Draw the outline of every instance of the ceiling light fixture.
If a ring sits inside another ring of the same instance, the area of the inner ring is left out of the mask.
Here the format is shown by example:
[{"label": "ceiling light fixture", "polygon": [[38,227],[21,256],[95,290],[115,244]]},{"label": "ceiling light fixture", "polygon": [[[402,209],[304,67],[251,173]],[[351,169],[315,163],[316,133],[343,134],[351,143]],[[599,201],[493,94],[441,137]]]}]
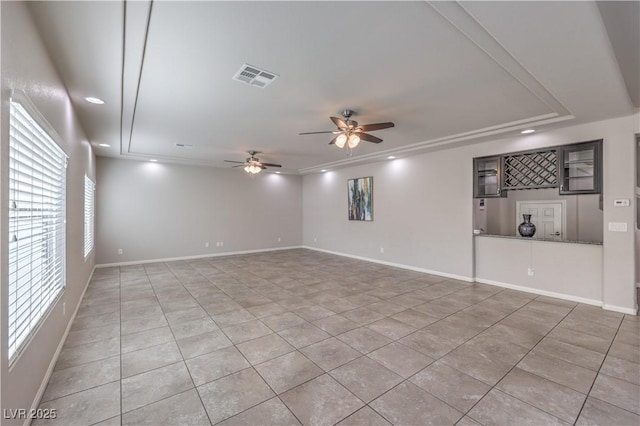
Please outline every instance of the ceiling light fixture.
[{"label": "ceiling light fixture", "polygon": [[83,99],[88,102],[94,104],[101,105],[105,103],[103,100],[95,97],[86,97]]},{"label": "ceiling light fixture", "polygon": [[281,172],[280,171],[276,171],[275,174],[281,174]]},{"label": "ceiling light fixture", "polygon": [[97,144],[101,147],[109,147],[112,145],[104,143],[99,143],[101,144]]},{"label": "ceiling light fixture", "polygon": [[389,160],[391,160],[396,158],[395,156],[391,155],[386,158]]},{"label": "ceiling light fixture", "polygon": [[323,169],[319,171],[323,172],[321,173],[324,173],[328,171],[329,170]]},{"label": "ceiling light fixture", "polygon": [[249,173],[250,174],[255,174],[253,175],[260,173],[262,169],[259,165],[253,162],[250,163],[244,167],[245,172]]},{"label": "ceiling light fixture", "polygon": [[148,161],[152,162],[156,162],[159,160],[155,159],[151,159]]},{"label": "ceiling light fixture", "polygon": [[530,134],[535,132],[535,129],[526,129],[521,131],[521,134]]}]

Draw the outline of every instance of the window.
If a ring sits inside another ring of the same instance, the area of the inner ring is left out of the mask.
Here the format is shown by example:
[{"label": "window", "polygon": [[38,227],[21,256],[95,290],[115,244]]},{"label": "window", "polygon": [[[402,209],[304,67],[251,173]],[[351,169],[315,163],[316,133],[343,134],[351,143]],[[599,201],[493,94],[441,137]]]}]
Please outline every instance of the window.
[{"label": "window", "polygon": [[87,257],[92,250],[94,245],[94,204],[95,184],[89,177],[85,175],[84,213],[84,256]]},{"label": "window", "polygon": [[26,102],[18,102],[12,98],[10,102],[9,192],[8,300],[8,354],[10,361],[22,350],[62,291],[65,285],[65,214],[66,192],[66,155],[61,149],[25,109]]}]

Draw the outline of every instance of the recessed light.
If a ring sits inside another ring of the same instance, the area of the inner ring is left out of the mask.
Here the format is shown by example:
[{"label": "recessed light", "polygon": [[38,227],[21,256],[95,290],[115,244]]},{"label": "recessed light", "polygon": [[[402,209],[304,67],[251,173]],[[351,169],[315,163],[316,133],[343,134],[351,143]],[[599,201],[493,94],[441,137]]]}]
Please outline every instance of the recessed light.
[{"label": "recessed light", "polygon": [[109,147],[112,145],[104,143],[99,143],[101,144],[97,144],[101,147]]},{"label": "recessed light", "polygon": [[151,159],[148,161],[152,162],[156,162],[159,160],[155,159]]},{"label": "recessed light", "polygon": [[321,173],[324,173],[328,171],[329,170],[323,169],[319,171],[323,172]]},{"label": "recessed light", "polygon": [[397,158],[395,156],[391,155],[386,158],[390,160]]},{"label": "recessed light", "polygon": [[280,171],[276,171],[275,174],[280,174],[281,172]]},{"label": "recessed light", "polygon": [[90,103],[100,105],[104,104],[105,102],[101,99],[94,97],[85,97],[85,100]]},{"label": "recessed light", "polygon": [[534,133],[535,131],[535,129],[526,129],[522,131],[521,130],[521,134],[527,134]]}]

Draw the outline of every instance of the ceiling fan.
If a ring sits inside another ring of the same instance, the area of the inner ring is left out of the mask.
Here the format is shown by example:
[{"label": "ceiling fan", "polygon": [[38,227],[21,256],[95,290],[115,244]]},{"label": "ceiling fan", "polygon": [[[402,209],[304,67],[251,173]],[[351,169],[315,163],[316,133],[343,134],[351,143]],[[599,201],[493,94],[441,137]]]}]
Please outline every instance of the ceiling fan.
[{"label": "ceiling fan", "polygon": [[254,155],[260,153],[257,151],[248,151],[250,157],[243,162],[240,161],[224,160],[226,162],[240,164],[232,168],[243,167],[246,172],[250,174],[256,174],[268,167],[282,167],[281,165],[277,164],[262,162]]},{"label": "ceiling fan", "polygon": [[390,122],[360,125],[355,121],[350,118],[354,113],[352,110],[346,109],[341,113],[345,120],[337,117],[330,117],[331,121],[337,126],[337,130],[327,131],[309,132],[299,133],[302,135],[328,133],[336,135],[329,144],[334,144],[342,149],[345,145],[352,149],[356,147],[361,140],[376,143],[382,142],[384,140],[364,132],[379,130],[394,127],[394,123]]}]

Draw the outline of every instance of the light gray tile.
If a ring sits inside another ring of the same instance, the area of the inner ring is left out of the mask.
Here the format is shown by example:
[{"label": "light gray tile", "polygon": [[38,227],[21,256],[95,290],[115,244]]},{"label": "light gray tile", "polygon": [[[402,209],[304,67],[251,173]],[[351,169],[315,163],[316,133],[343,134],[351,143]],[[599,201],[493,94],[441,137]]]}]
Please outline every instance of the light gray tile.
[{"label": "light gray tile", "polygon": [[195,307],[184,310],[174,311],[166,314],[166,319],[171,326],[175,325],[185,321],[188,321],[204,317],[208,315],[206,311],[200,307]]},{"label": "light gray tile", "polygon": [[363,401],[368,403],[401,382],[404,379],[370,358],[363,356],[340,367],[330,372],[330,375]]},{"label": "light gray tile", "polygon": [[122,425],[148,425],[152,426],[161,425],[210,425],[209,420],[196,390],[192,389],[187,391],[142,407],[124,414],[122,418]]},{"label": "light gray tile", "polygon": [[607,403],[596,398],[588,397],[577,421],[576,426],[616,425],[636,425],[640,424],[640,416],[628,411]]},{"label": "light gray tile", "polygon": [[163,327],[168,325],[167,321],[162,311],[151,315],[139,317],[121,322],[121,334],[126,335],[140,332]]},{"label": "light gray tile", "polygon": [[382,415],[393,424],[412,425],[453,425],[462,417],[461,413],[409,382],[404,382],[391,390],[369,404],[373,409]]},{"label": "light gray tile", "polygon": [[552,356],[577,365],[596,371],[600,368],[604,359],[604,354],[550,338],[544,338],[535,348],[536,351],[547,355]]},{"label": "light gray tile", "polygon": [[334,336],[349,331],[353,329],[358,328],[358,324],[340,315],[334,315],[318,320],[314,321],[313,324],[328,333]]},{"label": "light gray tile", "polygon": [[238,344],[237,347],[248,360],[251,364],[256,365],[269,360],[293,351],[296,349],[289,344],[277,334],[270,334],[265,336]]},{"label": "light gray tile", "polygon": [[122,389],[122,409],[123,413],[137,409],[146,405],[186,391],[194,387],[193,383],[184,362],[179,362],[174,364],[153,370],[127,378],[123,379],[121,383]]},{"label": "light gray tile", "polygon": [[298,316],[291,312],[286,312],[278,314],[269,317],[263,318],[261,321],[273,330],[277,332],[300,324],[307,323],[304,319]]},{"label": "light gray tile", "polygon": [[484,425],[508,425],[515,424],[525,426],[554,425],[567,425],[569,424],[553,416],[504,393],[494,389],[487,394],[468,414],[468,416]]},{"label": "light gray tile", "polygon": [[535,349],[525,357],[518,365],[518,367],[529,372],[533,373],[562,385],[569,387],[587,395],[596,377],[596,372],[541,353],[537,353]]},{"label": "light gray tile", "polygon": [[381,416],[373,410],[367,406],[365,406],[353,414],[348,417],[337,424],[339,426],[389,426],[392,425],[388,422]]},{"label": "light gray tile", "polygon": [[212,317],[215,322],[221,327],[222,327],[240,324],[246,322],[255,320],[257,318],[247,310],[243,309],[239,309],[241,310],[236,310],[219,314]]},{"label": "light gray tile", "polygon": [[290,389],[316,377],[324,373],[323,371],[299,352],[292,352],[258,365],[254,367],[262,377],[276,393],[280,394]]},{"label": "light gray tile", "polygon": [[55,370],[58,370],[116,356],[120,354],[120,338],[113,338],[83,345],[68,347],[65,346],[60,353],[58,360],[55,366]]},{"label": "light gray tile", "polygon": [[433,362],[433,359],[408,347],[397,342],[394,342],[368,354],[368,356],[384,366],[402,377],[407,378],[421,370]]},{"label": "light gray tile", "polygon": [[466,412],[482,398],[492,387],[472,377],[450,367],[440,361],[438,361],[420,372],[410,379],[411,382],[455,408],[462,412]]},{"label": "light gray tile", "polygon": [[271,329],[270,329],[257,319],[253,321],[247,322],[233,326],[222,328],[227,337],[235,344],[237,344],[273,333]]},{"label": "light gray tile", "polygon": [[326,340],[325,340],[303,348],[301,350],[307,357],[327,372],[357,358],[361,356],[361,354],[350,346],[335,338],[331,338]]},{"label": "light gray tile", "polygon": [[391,342],[392,340],[378,333],[364,327],[362,327],[336,336],[337,338],[363,354],[366,354],[375,350]]},{"label": "light gray tile", "polygon": [[181,354],[175,341],[171,341],[159,345],[127,353],[122,355],[122,378],[127,377],[175,363],[182,360]]},{"label": "light gray tile", "polygon": [[594,384],[589,396],[596,398],[637,414],[640,414],[640,386],[636,385],[632,383],[611,377],[604,374],[599,374]]},{"label": "light gray tile", "polygon": [[176,339],[182,339],[214,331],[219,329],[217,325],[208,317],[200,318],[183,322],[170,326]]},{"label": "light gray tile", "polygon": [[200,355],[218,350],[232,345],[232,343],[224,334],[220,329],[215,331],[179,340],[177,342],[184,359],[188,359]]},{"label": "light gray tile", "polygon": [[60,370],[54,371],[51,376],[47,387],[42,399],[43,403],[57,398],[111,382],[116,381],[120,379],[120,356],[92,362]]},{"label": "light gray tile", "polygon": [[120,407],[120,383],[116,381],[66,396],[52,401],[41,403],[38,409],[45,410],[56,410],[56,417],[53,419],[44,419],[34,420],[33,425],[58,425],[62,426],[77,425],[87,425],[97,423],[118,416],[119,421]]},{"label": "light gray tile", "polygon": [[367,325],[366,327],[393,340],[397,340],[407,335],[416,331],[416,328],[408,325],[400,321],[388,317],[380,320]]},{"label": "light gray tile", "polygon": [[574,423],[579,413],[586,398],[586,395],[533,374],[527,372],[515,367],[497,386],[498,389],[531,405],[555,416],[569,423]]},{"label": "light gray tile", "polygon": [[630,382],[636,385],[640,385],[640,364],[639,364],[609,355],[606,359],[600,370],[600,373],[623,380]]},{"label": "light gray tile", "polygon": [[279,398],[272,398],[220,423],[221,426],[254,426],[258,425],[267,426],[295,426],[300,425],[300,423]]},{"label": "light gray tile", "polygon": [[126,353],[158,345],[164,343],[174,341],[174,337],[169,326],[163,327],[126,335],[121,337],[121,350],[123,354]]},{"label": "light gray tile", "polygon": [[212,382],[208,383],[197,388],[212,423],[217,423],[271,398],[275,395],[267,385],[253,369],[246,369]]},{"label": "light gray tile", "polygon": [[290,344],[297,348],[301,348],[331,337],[330,335],[310,323],[304,323],[278,332],[278,334],[282,337]]},{"label": "light gray tile", "polygon": [[226,348],[187,360],[186,364],[189,370],[195,385],[198,386],[236,372],[251,366],[235,347],[231,346]]},{"label": "light gray tile", "polygon": [[281,399],[301,422],[305,425],[330,426],[345,418],[363,406],[362,402],[336,381],[328,375],[324,374],[281,395]]}]

